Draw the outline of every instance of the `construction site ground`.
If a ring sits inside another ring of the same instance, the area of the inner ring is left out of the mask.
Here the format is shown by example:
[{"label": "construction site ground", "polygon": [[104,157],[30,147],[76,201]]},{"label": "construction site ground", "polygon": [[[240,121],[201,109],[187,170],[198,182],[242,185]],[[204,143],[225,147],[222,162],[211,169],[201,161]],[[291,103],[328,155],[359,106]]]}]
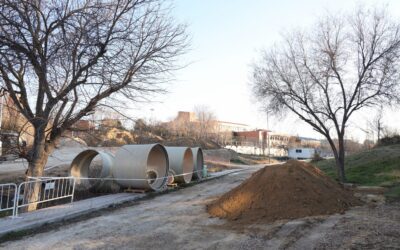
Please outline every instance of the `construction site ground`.
[{"label": "construction site ground", "polygon": [[1,247],[7,249],[184,249],[340,249],[397,249],[400,245],[400,202],[381,204],[368,203],[362,206],[352,208],[345,213],[326,216],[316,216],[293,220],[285,220],[267,224],[240,225],[217,218],[211,218],[206,211],[206,205],[210,202],[239,184],[260,167],[247,166],[246,170],[195,185],[173,192],[134,202],[128,206],[118,207],[97,212],[91,216],[83,216],[77,219],[42,227],[33,234],[15,236],[1,243]]}]

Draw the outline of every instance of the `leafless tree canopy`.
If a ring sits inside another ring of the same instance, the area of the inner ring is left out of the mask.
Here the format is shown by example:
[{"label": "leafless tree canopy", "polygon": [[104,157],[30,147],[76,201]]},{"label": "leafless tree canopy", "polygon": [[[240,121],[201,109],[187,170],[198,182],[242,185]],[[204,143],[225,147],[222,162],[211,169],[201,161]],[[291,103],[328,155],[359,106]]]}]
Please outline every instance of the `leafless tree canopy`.
[{"label": "leafless tree canopy", "polygon": [[46,1],[0,0],[0,73],[2,87],[6,89],[16,104],[19,110],[35,129],[35,143],[26,158],[35,165],[43,152],[47,153],[62,133],[78,120],[92,112],[105,98],[112,97],[117,101],[128,100],[137,101],[146,94],[163,90],[161,83],[168,79],[172,70],[177,69],[177,57],[186,51],[187,45],[187,37],[184,25],[177,24],[170,16],[170,10],[161,1],[153,0],[69,0],[62,1],[52,0]]},{"label": "leafless tree canopy", "polygon": [[[283,41],[277,46],[264,52],[262,59],[254,65],[253,85],[255,94],[268,110],[277,111],[289,110],[313,127],[318,132],[326,137],[330,144],[335,156],[341,180],[345,181],[344,168],[344,136],[347,123],[352,115],[357,111],[365,107],[385,103],[392,103],[399,100],[400,60],[400,25],[390,17],[386,10],[378,9],[368,10],[361,8],[349,15],[329,15],[318,22],[313,29],[305,32],[298,30],[284,37]],[[339,141],[339,146],[335,146],[332,139],[336,137]]]},{"label": "leafless tree canopy", "polygon": [[218,125],[217,118],[214,112],[207,106],[201,105],[199,105],[194,107],[194,112],[196,115],[198,122],[197,130],[198,138],[206,138],[211,134],[216,134]]}]

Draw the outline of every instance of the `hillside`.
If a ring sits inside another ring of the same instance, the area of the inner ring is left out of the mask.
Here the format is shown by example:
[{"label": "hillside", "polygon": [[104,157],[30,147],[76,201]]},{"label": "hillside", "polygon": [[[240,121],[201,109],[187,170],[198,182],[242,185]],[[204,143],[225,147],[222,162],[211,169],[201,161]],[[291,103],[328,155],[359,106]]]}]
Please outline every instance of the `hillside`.
[{"label": "hillside", "polygon": [[[382,186],[390,188],[386,195],[400,197],[400,144],[395,144],[397,145],[383,146],[374,148],[370,150],[352,155],[346,157],[345,165],[347,178],[350,183],[369,186]],[[325,172],[329,176],[336,178],[336,171],[334,167],[335,161],[333,159],[317,162],[315,165]]]}]

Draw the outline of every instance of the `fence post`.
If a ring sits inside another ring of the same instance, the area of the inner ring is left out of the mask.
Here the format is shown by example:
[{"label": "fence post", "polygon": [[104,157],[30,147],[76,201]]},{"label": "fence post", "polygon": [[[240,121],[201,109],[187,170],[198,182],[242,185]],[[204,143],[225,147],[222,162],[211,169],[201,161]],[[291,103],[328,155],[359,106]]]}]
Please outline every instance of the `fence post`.
[{"label": "fence post", "polygon": [[20,185],[19,183],[16,193],[17,191],[17,197],[15,203],[15,217],[19,216],[18,215],[19,202],[20,194],[20,190],[22,186],[24,183],[23,181]]},{"label": "fence post", "polygon": [[74,198],[75,184],[75,177],[72,177],[73,182],[73,186],[71,199],[71,203],[73,203]]},{"label": "fence post", "polygon": [[15,183],[14,185],[15,190],[14,195],[13,210],[13,214],[12,218],[15,218],[16,216],[16,212],[18,201],[17,197],[18,197],[17,193],[19,192],[18,187]]}]

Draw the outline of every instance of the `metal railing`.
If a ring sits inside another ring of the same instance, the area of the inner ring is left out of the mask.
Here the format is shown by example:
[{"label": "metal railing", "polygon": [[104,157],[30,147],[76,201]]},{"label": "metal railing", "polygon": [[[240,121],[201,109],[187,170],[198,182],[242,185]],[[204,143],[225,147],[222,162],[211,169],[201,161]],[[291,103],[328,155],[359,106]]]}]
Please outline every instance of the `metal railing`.
[{"label": "metal railing", "polygon": [[[75,183],[75,179],[72,177],[65,177],[49,178],[43,177],[41,178],[36,178],[30,181],[24,182],[19,185],[17,194],[16,199],[17,201],[15,205],[15,216],[17,216],[20,208],[25,208],[31,206],[35,206],[38,208],[42,208],[50,203],[58,200],[70,198],[72,204],[74,197]],[[32,200],[33,196],[36,199]]]},{"label": "metal railing", "polygon": [[8,183],[4,184],[0,184],[0,212],[12,210],[12,215],[15,216],[15,209],[17,198],[17,185],[14,183]]}]

